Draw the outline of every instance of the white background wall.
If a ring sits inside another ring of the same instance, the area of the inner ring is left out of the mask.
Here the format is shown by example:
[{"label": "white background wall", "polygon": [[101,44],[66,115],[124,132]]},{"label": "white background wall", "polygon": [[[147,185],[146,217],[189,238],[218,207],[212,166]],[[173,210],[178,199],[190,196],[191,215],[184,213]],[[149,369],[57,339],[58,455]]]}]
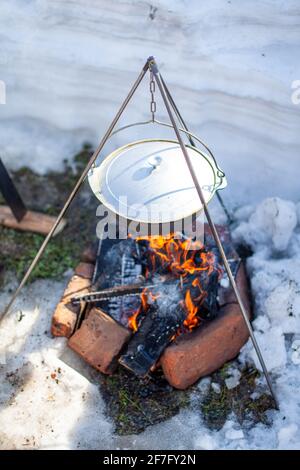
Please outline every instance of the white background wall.
[{"label": "white background wall", "polygon": [[[300,105],[291,103],[292,82],[300,79],[299,47],[300,43],[300,2],[296,0],[205,0],[127,0],[0,0],[0,79],[6,83],[6,105],[0,104],[0,153],[10,168],[28,164],[40,172],[61,167],[62,160],[71,156],[86,139],[97,144],[148,55],[155,55],[162,72],[188,124],[210,145],[227,176],[229,187],[223,194],[225,198],[236,204],[258,200],[265,196],[274,195],[299,200]],[[123,122],[146,117],[149,109],[147,82],[128,110]],[[119,139],[112,143],[126,143],[129,138],[143,137],[142,133],[123,136],[126,141]]]}]

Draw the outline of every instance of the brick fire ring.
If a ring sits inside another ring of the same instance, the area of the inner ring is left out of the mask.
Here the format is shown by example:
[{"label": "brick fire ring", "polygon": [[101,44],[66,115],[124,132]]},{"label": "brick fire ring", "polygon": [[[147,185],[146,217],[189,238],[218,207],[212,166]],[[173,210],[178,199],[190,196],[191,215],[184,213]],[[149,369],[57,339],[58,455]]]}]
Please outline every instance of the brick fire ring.
[{"label": "brick fire ring", "polygon": [[[249,334],[232,288],[225,289],[222,301],[222,306],[217,318],[208,322],[204,322],[192,332],[180,336],[166,348],[156,366],[162,368],[165,377],[173,387],[181,390],[186,389],[202,377],[209,375],[221,367],[228,361],[236,357],[242,347],[248,339]],[[74,307],[69,302],[72,293],[87,290],[91,280],[94,259],[84,259],[82,263],[78,266],[65,291],[62,299],[57,306],[52,321],[51,331],[54,336],[65,336],[69,338],[68,345],[88,363],[104,374],[113,374],[116,370],[121,351],[125,348],[132,334],[130,330],[122,326],[109,317],[100,309],[95,307],[88,311],[81,327],[74,332],[78,311],[74,311]],[[250,319],[250,294],[244,265],[242,262],[236,275],[236,282]]]}]

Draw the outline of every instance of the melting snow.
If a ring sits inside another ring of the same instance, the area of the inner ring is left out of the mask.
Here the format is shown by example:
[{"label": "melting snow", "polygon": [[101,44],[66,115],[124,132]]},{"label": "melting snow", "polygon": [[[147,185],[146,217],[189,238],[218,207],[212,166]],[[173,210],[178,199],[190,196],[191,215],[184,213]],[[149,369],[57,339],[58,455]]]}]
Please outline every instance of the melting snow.
[{"label": "melting snow", "polygon": [[236,368],[231,367],[227,373],[227,378],[225,379],[225,383],[228,389],[231,389],[236,388],[239,383],[239,382],[241,375],[240,371]]}]

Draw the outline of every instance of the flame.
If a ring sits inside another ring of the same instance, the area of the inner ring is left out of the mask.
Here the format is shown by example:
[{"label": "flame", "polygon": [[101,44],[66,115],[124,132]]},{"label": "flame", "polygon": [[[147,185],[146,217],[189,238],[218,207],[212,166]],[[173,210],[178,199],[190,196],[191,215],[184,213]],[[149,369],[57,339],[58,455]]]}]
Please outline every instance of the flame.
[{"label": "flame", "polygon": [[147,312],[151,303],[153,303],[159,296],[159,294],[155,295],[147,288],[145,288],[142,293],[140,297],[141,299],[141,304],[137,310],[128,318],[128,327],[132,329],[135,333],[138,329],[138,317],[141,312]]},{"label": "flame", "polygon": [[210,252],[208,253],[201,251],[200,256],[200,265],[196,264],[195,257],[204,247],[202,243],[198,241],[193,241],[189,239],[183,241],[179,239],[174,238],[174,234],[171,234],[166,237],[161,236],[139,237],[136,240],[147,240],[149,243],[151,267],[150,271],[146,272],[146,277],[150,275],[156,269],[157,261],[159,261],[163,268],[168,270],[175,275],[185,276],[198,272],[208,270],[208,274],[209,276],[214,269],[214,254]]},{"label": "flame", "polygon": [[[196,275],[206,270],[208,277],[216,269],[214,252],[207,252],[201,242],[188,239],[183,240],[175,238],[173,233],[166,236],[158,236],[138,237],[137,240],[148,241],[147,254],[149,263],[145,273],[147,279],[155,272],[161,268],[163,273],[167,272],[179,280],[181,289],[185,288],[189,275],[196,276],[191,282],[192,289],[186,289],[184,301],[181,304],[186,312],[186,318],[183,324],[185,329],[191,331],[199,324],[200,320],[197,315],[200,307],[207,295],[203,289],[199,277]],[[138,329],[138,317],[141,312],[146,312],[149,307],[149,303],[155,301],[156,297],[149,290],[145,289],[141,295],[141,305],[133,314],[129,319],[129,326],[135,333]],[[218,274],[221,275],[221,269],[217,266]]]},{"label": "flame", "polygon": [[128,327],[134,331],[132,332],[136,332],[138,329],[137,318],[140,312],[140,308],[138,308],[133,314],[133,315],[128,318]]},{"label": "flame", "polygon": [[190,289],[188,289],[185,296],[185,308],[187,312],[187,316],[183,324],[186,327],[190,330],[194,329],[198,324],[199,322],[198,318],[196,316],[198,312],[198,307],[195,306],[192,299]]}]

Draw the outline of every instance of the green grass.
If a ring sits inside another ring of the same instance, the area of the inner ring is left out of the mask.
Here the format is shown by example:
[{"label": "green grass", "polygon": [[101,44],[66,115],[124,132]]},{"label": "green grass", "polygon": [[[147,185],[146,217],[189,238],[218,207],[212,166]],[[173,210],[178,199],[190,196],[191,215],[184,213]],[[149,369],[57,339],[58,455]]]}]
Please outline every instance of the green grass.
[{"label": "green grass", "polygon": [[241,424],[246,419],[250,419],[255,423],[261,422],[265,424],[269,424],[267,416],[265,413],[268,409],[272,409],[274,405],[270,396],[263,392],[257,400],[251,399],[251,394],[257,389],[256,380],[260,374],[256,369],[245,369],[242,373],[239,385],[233,389],[228,389],[225,383],[230,363],[226,363],[220,370],[213,374],[213,380],[219,384],[221,389],[219,394],[212,389],[212,387],[200,405],[204,420],[211,429],[220,429],[224,424],[229,414],[233,412],[238,420]]},{"label": "green grass", "polygon": [[[1,227],[0,232],[0,243],[1,247],[0,260],[0,264],[4,265],[7,271],[13,272],[19,280],[23,276],[26,270],[34,258],[44,239],[42,235],[20,232],[14,230]],[[40,261],[34,270],[30,279],[32,281],[38,278],[60,278],[68,268],[74,268],[78,262],[78,248],[75,243],[70,240],[65,238],[62,233],[51,241],[47,247]]]}]

